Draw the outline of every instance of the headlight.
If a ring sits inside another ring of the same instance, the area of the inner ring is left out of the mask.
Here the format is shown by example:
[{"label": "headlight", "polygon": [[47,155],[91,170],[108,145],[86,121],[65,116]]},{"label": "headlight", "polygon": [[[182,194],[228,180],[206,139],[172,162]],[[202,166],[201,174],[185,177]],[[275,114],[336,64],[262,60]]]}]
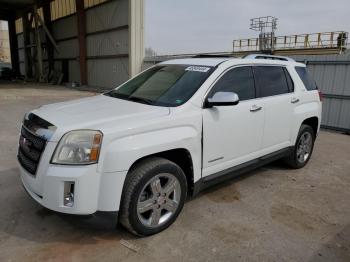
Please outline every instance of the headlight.
[{"label": "headlight", "polygon": [[72,131],[65,134],[60,141],[55,151],[51,162],[55,164],[79,165],[83,165],[97,163],[100,151],[102,140],[102,134],[100,131],[88,130],[78,130],[76,131]]}]

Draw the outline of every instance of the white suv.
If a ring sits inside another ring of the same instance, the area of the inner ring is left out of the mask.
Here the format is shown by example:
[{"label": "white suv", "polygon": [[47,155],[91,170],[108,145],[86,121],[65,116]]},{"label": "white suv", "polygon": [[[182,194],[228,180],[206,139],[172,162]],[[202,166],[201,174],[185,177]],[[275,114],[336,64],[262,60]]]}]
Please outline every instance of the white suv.
[{"label": "white suv", "polygon": [[110,92],[97,96],[43,106],[26,114],[24,118],[19,144],[18,157],[22,182],[29,195],[45,207],[60,212],[74,214],[90,214],[100,211],[118,211],[119,221],[130,231],[139,235],[150,235],[161,231],[171,225],[179,214],[187,196],[193,196],[205,187],[232,177],[282,157],[292,168],[301,168],[309,161],[312,152],[314,141],[319,130],[321,119],[321,98],[314,81],[308,75],[304,64],[298,63],[290,58],[260,55],[251,55],[243,59],[225,58],[194,58],[173,60],[161,63],[145,71]]}]

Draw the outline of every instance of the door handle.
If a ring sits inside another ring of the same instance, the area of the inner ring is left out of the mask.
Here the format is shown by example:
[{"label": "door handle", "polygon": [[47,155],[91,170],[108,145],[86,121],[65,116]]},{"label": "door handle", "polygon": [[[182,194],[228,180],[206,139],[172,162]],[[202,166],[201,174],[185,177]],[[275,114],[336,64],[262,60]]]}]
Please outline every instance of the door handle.
[{"label": "door handle", "polygon": [[293,99],[292,97],[291,103],[294,103],[292,104],[297,103],[300,101],[299,99],[294,97]]},{"label": "door handle", "polygon": [[250,112],[256,112],[261,110],[263,108],[261,106],[253,105],[250,110]]}]

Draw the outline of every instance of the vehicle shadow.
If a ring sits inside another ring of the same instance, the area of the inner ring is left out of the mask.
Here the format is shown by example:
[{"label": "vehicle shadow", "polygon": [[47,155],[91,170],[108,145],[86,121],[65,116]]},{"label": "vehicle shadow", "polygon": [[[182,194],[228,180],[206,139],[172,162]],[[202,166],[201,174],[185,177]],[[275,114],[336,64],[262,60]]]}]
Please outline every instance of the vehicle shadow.
[{"label": "vehicle shadow", "polygon": [[262,174],[269,170],[276,170],[280,171],[291,170],[282,160],[277,160],[267,165],[253,170],[236,176],[232,172],[232,177],[226,180],[213,185],[205,189],[199,193],[196,197],[192,198],[188,198],[187,202],[188,201],[192,201],[201,198],[202,196],[206,196],[216,194],[221,195],[225,193],[229,188],[228,195],[223,198],[227,198],[228,196],[233,200],[239,200],[240,196],[239,191],[235,189],[235,184],[238,182],[257,175]]},{"label": "vehicle shadow", "polygon": [[[21,185],[18,169],[14,168],[0,172],[0,187],[3,180],[12,181],[7,185],[13,187],[11,190],[0,190],[0,195],[2,199],[8,199],[3,203],[2,214],[0,217],[0,244],[9,237],[12,236],[40,243],[60,242],[65,243],[95,244],[101,241],[118,241],[122,239],[128,240],[132,240],[140,238],[131,234],[121,226],[117,224],[117,212],[101,212],[91,215],[72,215],[59,213],[42,207],[29,197]],[[189,198],[186,202],[198,199],[205,195],[208,196],[212,195],[213,199],[219,198],[225,201],[234,201],[240,199],[240,192],[232,192],[232,186],[239,181],[263,172],[266,168],[271,169],[287,169],[287,167],[279,162],[274,162],[266,167],[258,169],[220,183],[201,192],[194,198]],[[230,189],[228,193],[229,197],[222,198],[221,194],[225,194],[228,188]]]}]

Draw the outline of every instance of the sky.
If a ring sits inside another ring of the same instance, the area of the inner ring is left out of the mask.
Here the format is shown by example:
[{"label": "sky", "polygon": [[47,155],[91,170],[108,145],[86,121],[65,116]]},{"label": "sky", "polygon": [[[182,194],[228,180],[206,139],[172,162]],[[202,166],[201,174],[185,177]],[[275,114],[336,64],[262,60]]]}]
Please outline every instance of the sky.
[{"label": "sky", "polygon": [[274,16],[278,18],[278,22],[276,35],[282,35],[336,31],[350,31],[350,0],[250,0],[145,0],[145,45],[154,49],[158,55],[209,52],[232,51],[232,40],[251,37],[257,37],[258,33],[249,29],[250,18],[265,16]]}]

